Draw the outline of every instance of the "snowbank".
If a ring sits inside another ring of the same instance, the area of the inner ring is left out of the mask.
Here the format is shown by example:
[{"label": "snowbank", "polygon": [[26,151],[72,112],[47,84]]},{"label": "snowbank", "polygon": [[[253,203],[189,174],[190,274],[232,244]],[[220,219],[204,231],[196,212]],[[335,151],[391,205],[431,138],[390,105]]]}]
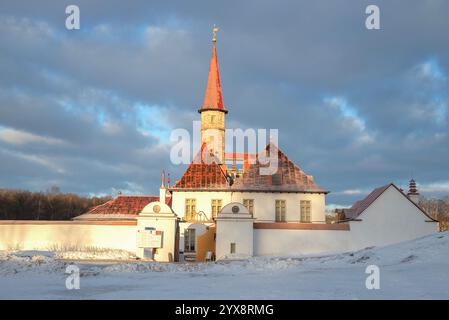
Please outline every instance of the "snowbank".
[{"label": "snowbank", "polygon": [[[105,299],[114,298],[182,299],[186,297],[202,299],[278,299],[337,298],[341,299],[374,298],[449,299],[449,273],[449,232],[445,232],[385,247],[373,247],[353,252],[320,256],[288,257],[254,257],[236,261],[224,261],[204,263],[166,263],[134,261],[98,261],[99,257],[108,259],[129,258],[125,252],[44,252],[40,251],[12,252],[0,252],[0,298],[30,298]],[[69,264],[76,264],[80,269],[82,289],[75,295],[65,288],[66,269]],[[374,264],[380,268],[382,290],[367,290],[365,286],[366,266]],[[79,260],[75,261],[60,260],[61,257]],[[94,257],[97,260],[83,261]]]}]

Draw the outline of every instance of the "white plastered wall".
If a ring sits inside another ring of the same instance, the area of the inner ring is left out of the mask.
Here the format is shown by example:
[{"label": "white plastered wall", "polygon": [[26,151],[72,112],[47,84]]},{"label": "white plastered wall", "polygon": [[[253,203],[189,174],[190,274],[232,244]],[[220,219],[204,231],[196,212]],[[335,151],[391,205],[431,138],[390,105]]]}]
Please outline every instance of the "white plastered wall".
[{"label": "white plastered wall", "polygon": [[235,250],[236,248],[235,257],[245,257],[253,255],[253,221],[251,220],[246,221],[234,220],[228,219],[230,220],[218,220],[217,225],[216,258],[218,260],[230,255],[230,251],[231,243],[235,243]]},{"label": "white plastered wall", "polygon": [[204,211],[209,217],[211,213],[211,199],[222,199],[222,203],[223,207],[232,202],[238,202],[243,203],[243,199],[254,199],[254,207],[255,213],[254,218],[260,221],[275,222],[275,200],[285,200],[287,212],[286,216],[287,222],[300,222],[300,200],[311,200],[311,218],[314,223],[325,223],[325,195],[317,193],[286,193],[254,192],[184,192],[174,191],[172,197],[172,209],[179,217],[183,218],[185,213],[185,199],[191,198],[196,199],[196,207],[197,211]]},{"label": "white plastered wall", "polygon": [[211,199],[222,199],[222,204],[223,206],[230,202],[231,202],[231,192],[179,192],[176,191],[172,193],[172,208],[174,212],[181,218],[185,218],[185,200],[190,198],[192,199],[196,199],[196,208],[197,212],[202,211],[207,214],[208,218],[211,218]]},{"label": "white plastered wall", "polygon": [[275,200],[286,200],[286,216],[287,222],[300,222],[300,200],[307,200],[311,201],[311,218],[313,223],[325,223],[325,194],[299,193],[279,193],[243,192],[234,192],[232,195],[232,201],[243,203],[243,199],[254,199],[254,218],[258,221],[275,222]]},{"label": "white plastered wall", "polygon": [[[158,202],[152,202],[143,208],[139,215],[137,217],[137,230],[144,230],[148,227],[154,228],[154,230],[162,232],[162,236],[161,247],[156,248],[153,258],[156,261],[167,262],[171,262],[175,260],[175,248],[177,225],[177,216],[172,212],[171,208],[164,203]],[[137,253],[139,257],[144,257],[144,248],[138,248]],[[157,210],[153,209],[157,207]]]},{"label": "white plastered wall", "polygon": [[28,250],[83,249],[81,248],[93,248],[120,249],[135,253],[136,247],[136,226],[130,225],[100,225],[76,224],[72,222],[58,223],[50,221],[46,224],[40,223],[31,222],[27,223],[14,223],[0,222],[0,250],[9,250],[13,249]]},{"label": "white plastered wall", "polygon": [[254,255],[259,256],[269,255],[278,256],[298,256],[306,254],[311,254],[337,252],[341,252],[348,251],[351,245],[350,235],[350,231],[338,230],[297,230],[263,229],[254,229]]},{"label": "white plastered wall", "polygon": [[431,219],[425,215],[410,201],[402,194],[392,186],[391,186],[377,199],[358,217],[362,221],[354,221],[350,222],[351,235],[352,245],[351,249],[355,250],[370,246],[382,246],[403,241],[414,239],[437,232],[438,222],[427,222]]},{"label": "white plastered wall", "polygon": [[[254,231],[253,226],[254,220],[251,216],[248,211],[241,203],[235,202],[225,205],[216,219],[216,256],[217,260],[222,259],[229,258],[233,259],[238,258],[244,258],[253,255],[253,247],[254,249],[253,236]],[[231,243],[235,251],[236,252],[231,252]]]}]

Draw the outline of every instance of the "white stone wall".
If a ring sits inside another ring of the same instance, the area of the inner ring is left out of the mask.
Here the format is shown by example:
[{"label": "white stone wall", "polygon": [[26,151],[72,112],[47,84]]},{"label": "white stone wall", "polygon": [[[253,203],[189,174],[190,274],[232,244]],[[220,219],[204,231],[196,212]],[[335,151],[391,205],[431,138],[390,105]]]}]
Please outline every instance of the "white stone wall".
[{"label": "white stone wall", "polygon": [[293,193],[265,193],[247,192],[243,193],[239,192],[232,193],[232,201],[243,203],[243,199],[254,199],[254,217],[257,221],[274,222],[275,220],[275,200],[286,200],[286,218],[287,222],[300,222],[300,200],[311,200],[311,218],[313,223],[325,223],[325,194]]},{"label": "white stone wall", "polygon": [[271,229],[254,229],[254,255],[259,256],[269,255],[278,256],[298,256],[306,254],[311,254],[349,251],[351,246],[350,231],[336,230],[293,230]]},{"label": "white stone wall", "polygon": [[[230,243],[235,242],[237,254],[248,255],[267,255],[288,256],[357,250],[370,246],[382,246],[413,239],[437,232],[437,222],[432,222],[412,203],[393,187],[390,187],[358,217],[363,221],[353,221],[349,223],[351,231],[339,230],[320,230],[328,227],[324,225],[311,224],[315,230],[289,229],[252,229],[252,219],[244,222],[231,220],[217,221],[217,258],[230,252]],[[91,247],[124,250],[135,253],[136,249],[137,222],[133,221],[118,222],[42,221],[0,221],[0,250],[18,249],[25,250],[41,249],[46,250],[82,248]],[[290,203],[298,203],[302,196],[311,196],[313,203],[322,204],[324,213],[324,199],[317,195],[248,193],[231,195],[239,202],[247,197],[255,200],[256,220],[274,221],[274,205],[269,205],[277,198],[287,196],[287,220],[297,221],[291,214],[297,211],[290,209]],[[178,193],[174,198],[174,204],[183,214],[185,197],[196,197],[199,210],[207,210],[210,206],[210,199],[223,197],[223,205],[230,202],[231,193]],[[206,226],[201,224],[180,223],[180,249],[183,250],[183,233],[186,228],[194,226],[197,230],[197,237],[205,230]],[[173,247],[169,239],[175,240],[175,230],[167,226],[161,221],[156,221],[158,229],[164,230],[164,240]],[[268,212],[272,212],[273,217],[269,216]],[[174,227],[173,221],[169,224]]]},{"label": "white stone wall", "polygon": [[[145,206],[137,217],[137,230],[143,231],[147,228],[152,228],[156,231],[161,231],[162,233],[161,247],[153,248],[154,252],[153,258],[155,261],[170,262],[174,262],[176,254],[175,252],[176,244],[176,234],[178,225],[177,221],[177,217],[172,211],[170,207],[163,202],[152,202]],[[136,248],[138,257],[145,258],[145,248]],[[164,195],[166,189],[161,189],[161,195]]]},{"label": "white stone wall", "polygon": [[90,247],[112,249],[120,249],[135,253],[136,249],[136,225],[106,225],[82,224],[69,221],[65,222],[45,221],[24,221],[8,223],[7,221],[0,221],[0,250],[20,249],[21,250],[50,250],[67,248],[72,249],[76,248],[80,249]]},{"label": "white stone wall", "polygon": [[425,215],[411,202],[395,188],[391,186],[359,216],[360,221],[349,221],[350,231],[334,230],[291,230],[269,229],[254,229],[254,255],[279,255],[284,256],[333,252],[341,252],[359,250],[371,246],[383,246],[414,239],[437,232],[438,228],[438,222],[429,222],[429,218]]},{"label": "white stone wall", "polygon": [[221,220],[217,220],[216,249],[216,260],[222,259],[226,256],[230,256],[231,243],[235,243],[235,247],[236,251],[234,257],[245,257],[253,255],[253,220],[250,219],[246,220]]},{"label": "white stone wall", "polygon": [[183,218],[185,214],[185,199],[192,198],[196,199],[196,205],[197,211],[204,211],[209,217],[211,214],[211,199],[222,199],[222,203],[223,207],[232,202],[238,202],[243,203],[243,199],[254,199],[254,207],[255,213],[254,218],[260,221],[275,222],[275,200],[286,200],[286,205],[287,211],[286,216],[287,222],[300,222],[300,200],[311,200],[311,218],[314,223],[325,223],[325,194],[293,193],[273,193],[251,192],[179,192],[174,191],[172,197],[172,209],[179,217]]},{"label": "white stone wall", "polygon": [[[156,218],[150,217],[144,216],[146,217],[138,217],[138,230],[145,230],[145,227],[152,227],[158,231],[162,231],[162,247],[156,249],[154,256],[154,261],[170,262],[174,261],[175,255],[175,238],[177,225],[176,218]],[[136,249],[140,251],[138,256],[143,257],[143,248]]]},{"label": "white stone wall", "polygon": [[188,198],[196,199],[196,208],[197,212],[202,211],[206,213],[209,218],[211,218],[211,199],[222,199],[222,204],[223,206],[230,202],[231,198],[231,192],[173,192],[172,197],[172,208],[175,214],[177,214],[181,219],[185,217],[185,199],[190,199]]},{"label": "white stone wall", "polygon": [[391,185],[387,190],[364,211],[359,217],[362,221],[356,221],[350,222],[351,234],[353,244],[352,249],[360,249],[369,246],[381,246],[389,244],[418,238],[438,231],[438,223],[434,222],[426,222],[431,220],[421,212],[413,203],[409,201]]}]

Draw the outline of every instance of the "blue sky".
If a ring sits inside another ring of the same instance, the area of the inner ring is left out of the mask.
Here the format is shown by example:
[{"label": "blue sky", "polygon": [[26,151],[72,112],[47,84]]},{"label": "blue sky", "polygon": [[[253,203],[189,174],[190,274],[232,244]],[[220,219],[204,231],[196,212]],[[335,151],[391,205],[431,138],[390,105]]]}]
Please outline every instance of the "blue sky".
[{"label": "blue sky", "polygon": [[[202,102],[207,76],[211,46],[211,27],[215,22],[220,28],[217,46],[225,104],[229,110],[227,126],[231,128],[278,128],[280,148],[320,184],[331,191],[326,202],[336,205],[349,205],[377,186],[392,182],[404,187],[413,175],[423,195],[440,197],[449,194],[449,38],[448,1],[441,0],[399,1],[228,1],[224,2],[172,1],[168,3],[152,1],[43,1],[35,2],[5,0],[0,6],[0,187],[41,190],[57,185],[62,191],[86,194],[114,194],[118,191],[133,194],[157,193],[161,168],[171,172],[173,179],[179,178],[185,167],[170,165],[170,131],[175,128],[192,129],[192,120],[199,120],[198,108]],[[65,6],[76,3],[81,9],[81,30],[65,30]],[[370,4],[378,4],[381,14],[381,30],[366,30],[365,25],[365,7]]]}]

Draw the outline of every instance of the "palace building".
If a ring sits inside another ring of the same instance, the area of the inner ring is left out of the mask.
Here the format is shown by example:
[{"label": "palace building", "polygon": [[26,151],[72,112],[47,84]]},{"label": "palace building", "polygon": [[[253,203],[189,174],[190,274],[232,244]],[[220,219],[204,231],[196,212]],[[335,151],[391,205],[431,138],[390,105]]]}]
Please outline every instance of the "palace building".
[{"label": "palace building", "polygon": [[[417,237],[437,231],[436,222],[414,203],[417,193],[414,180],[407,196],[392,183],[377,189],[364,200],[358,202],[350,209],[340,212],[344,215],[339,223],[327,224],[325,216],[325,198],[328,191],[317,183],[312,176],[307,174],[290,159],[278,146],[269,141],[261,154],[225,152],[225,128],[228,111],[224,104],[216,46],[216,28],[214,28],[211,59],[204,98],[199,110],[201,121],[201,149],[182,175],[172,186],[170,176],[165,183],[165,173],[162,174],[159,196],[120,196],[94,208],[74,219],[79,223],[91,221],[136,221],[137,253],[142,257],[161,261],[190,260],[199,261],[261,255],[293,255],[358,249],[368,245],[383,245]],[[267,154],[277,155],[277,169],[271,174],[263,174],[262,170],[266,164],[259,160]],[[243,162],[242,168],[236,169],[235,160]]]}]

